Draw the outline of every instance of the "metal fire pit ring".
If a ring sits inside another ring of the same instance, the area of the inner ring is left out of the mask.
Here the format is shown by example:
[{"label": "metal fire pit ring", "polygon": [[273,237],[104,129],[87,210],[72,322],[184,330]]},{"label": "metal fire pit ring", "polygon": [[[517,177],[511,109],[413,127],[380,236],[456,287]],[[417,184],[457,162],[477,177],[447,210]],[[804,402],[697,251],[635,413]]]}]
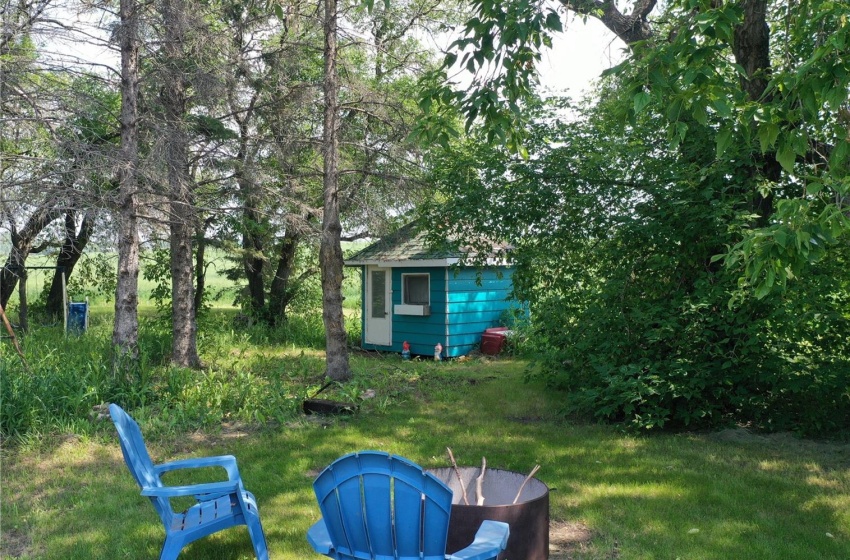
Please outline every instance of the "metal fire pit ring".
[{"label": "metal fire pit ring", "polygon": [[[464,505],[455,468],[437,468],[428,471],[444,482],[454,492],[446,553],[453,553],[469,545],[483,520],[487,519],[506,522],[510,525],[510,535],[506,550],[498,556],[499,560],[549,560],[549,490],[546,484],[535,478],[530,479],[526,484],[516,504],[512,503],[526,475],[511,471],[487,468],[481,489],[484,496],[484,505]],[[476,504],[476,480],[481,470],[477,467],[460,467],[459,471],[467,490],[467,498],[471,504]]]}]

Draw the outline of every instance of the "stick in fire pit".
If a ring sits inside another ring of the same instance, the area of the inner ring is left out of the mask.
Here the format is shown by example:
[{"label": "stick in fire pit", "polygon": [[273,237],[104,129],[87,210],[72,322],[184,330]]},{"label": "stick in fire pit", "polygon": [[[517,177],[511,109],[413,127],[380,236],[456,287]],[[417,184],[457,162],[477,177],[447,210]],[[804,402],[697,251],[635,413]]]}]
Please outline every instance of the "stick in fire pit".
[{"label": "stick in fire pit", "polygon": [[480,473],[476,480],[476,485],[477,505],[482,506],[484,503],[484,497],[482,488],[486,467],[486,458],[482,456],[482,464],[481,468]]},{"label": "stick in fire pit", "polygon": [[520,497],[524,488],[527,483],[536,473],[540,469],[540,465],[536,465],[528,475],[523,482],[518,491],[512,503],[512,504],[516,504]]},{"label": "stick in fire pit", "polygon": [[469,505],[469,502],[467,498],[465,484],[461,476],[460,471],[454,457],[451,448],[447,447],[448,454],[454,469],[456,475],[460,484],[464,505]]}]

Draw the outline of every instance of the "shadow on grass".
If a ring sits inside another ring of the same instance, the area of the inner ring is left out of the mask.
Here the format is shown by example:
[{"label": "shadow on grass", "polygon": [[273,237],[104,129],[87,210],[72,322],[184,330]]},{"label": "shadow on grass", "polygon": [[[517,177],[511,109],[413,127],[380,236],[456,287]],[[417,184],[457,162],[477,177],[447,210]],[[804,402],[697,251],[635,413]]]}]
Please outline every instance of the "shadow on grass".
[{"label": "shadow on grass", "polygon": [[[543,466],[537,477],[549,485],[553,525],[575,524],[584,531],[582,545],[570,551],[571,558],[649,558],[845,559],[850,557],[850,477],[847,447],[825,448],[803,442],[792,446],[781,440],[732,440],[712,435],[679,434],[644,437],[625,435],[609,427],[568,423],[554,414],[557,397],[538,385],[521,383],[523,364],[506,360],[452,364],[404,363],[384,358],[356,364],[370,369],[372,376],[358,381],[361,389],[374,388],[377,398],[364,402],[360,413],[350,418],[300,418],[271,431],[192,437],[152,443],[152,454],[157,462],[188,456],[236,454],[245,486],[257,496],[272,559],[316,558],[304,536],[319,514],[310,483],[320,470],[345,452],[374,448],[404,455],[427,467],[448,466],[445,447],[451,447],[461,465],[478,465],[485,456],[489,466],[527,473],[536,463]],[[151,558],[157,556],[164,534],[151,505],[138,494],[112,434],[101,441],[70,441],[38,451],[4,454],[3,543],[11,535],[29,534],[31,558]],[[182,559],[245,559],[254,557],[246,530],[241,526],[199,541],[185,548]]]}]

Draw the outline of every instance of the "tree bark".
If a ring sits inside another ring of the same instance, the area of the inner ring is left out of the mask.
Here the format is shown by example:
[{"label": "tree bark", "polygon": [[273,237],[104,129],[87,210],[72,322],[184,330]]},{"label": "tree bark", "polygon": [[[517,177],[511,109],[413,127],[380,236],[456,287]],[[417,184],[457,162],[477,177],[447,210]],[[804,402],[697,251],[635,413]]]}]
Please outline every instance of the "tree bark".
[{"label": "tree bark", "polygon": [[323,320],[326,331],[326,354],[327,376],[334,380],[340,381],[349,379],[352,375],[349,363],[347,342],[342,305],[343,258],[341,246],[341,228],[339,201],[338,163],[339,155],[338,124],[338,98],[339,84],[337,70],[337,0],[324,0],[324,94],[325,100],[323,129],[323,196],[324,200],[322,230],[319,255],[323,298]]},{"label": "tree bark", "polygon": [[190,183],[188,163],[188,136],[185,119],[187,112],[188,95],[185,76],[181,69],[185,62],[184,49],[186,38],[188,13],[183,0],[165,0],[161,3],[164,28],[164,45],[165,83],[162,90],[161,99],[165,115],[165,156],[169,189],[170,270],[172,281],[172,362],[178,366],[196,368],[201,366],[196,344],[197,330],[193,296],[194,290],[193,264],[194,204]]},{"label": "tree bark", "polygon": [[119,184],[118,215],[118,263],[112,344],[116,353],[113,365],[113,372],[118,375],[126,358],[134,364],[138,358],[138,277],[140,266],[140,258],[137,216],[137,182],[138,136],[137,120],[138,112],[139,53],[138,48],[138,7],[135,0],[120,0],[121,100],[120,126],[121,130],[120,164],[117,175]]},{"label": "tree bark", "polygon": [[[742,0],[742,6],[744,17],[742,22],[734,31],[733,52],[737,63],[744,68],[746,75],[740,78],[741,88],[752,102],[769,102],[767,88],[772,72],[770,57],[770,32],[767,20],[767,0]],[[751,173],[755,181],[759,175],[771,182],[776,183],[781,179],[782,168],[776,158],[775,151],[757,155]],[[755,223],[759,227],[767,227],[773,212],[773,196],[770,192],[765,196],[757,188],[752,195],[751,211],[759,216]]]},{"label": "tree bark", "polygon": [[19,232],[10,224],[12,246],[4,266],[0,273],[0,306],[5,308],[18,282],[19,277],[23,272],[27,258],[32,250],[36,238],[49,224],[62,215],[62,209],[42,203],[29,218],[23,229]]},{"label": "tree bark", "polygon": [[[237,167],[234,174],[242,201],[242,267],[247,281],[249,314],[255,318],[265,318],[265,285],[263,276],[265,261],[262,230],[264,226],[259,210],[260,200],[256,193],[256,186],[251,178],[252,152],[249,146],[250,131],[249,123],[253,115],[257,96],[256,91],[243,115],[231,104],[239,130],[239,149],[236,155]],[[235,46],[240,49],[241,41],[234,40]]]},{"label": "tree bark", "polygon": [[631,14],[624,14],[618,9],[616,0],[559,0],[566,8],[582,15],[589,15],[597,18],[609,29],[628,45],[632,46],[636,42],[650,40],[654,35],[654,31],[647,18],[657,3],[657,0],[635,0]]},{"label": "tree bark", "polygon": [[27,282],[27,272],[25,268],[22,267],[18,286],[19,298],[18,312],[19,310],[19,327],[22,332],[25,333],[29,332],[28,319],[28,307]]},{"label": "tree bark", "polygon": [[214,223],[214,218],[210,217],[205,220],[203,225],[199,230],[196,236],[195,265],[195,279],[194,306],[196,317],[199,311],[202,307],[205,293],[205,281],[206,271],[205,250],[208,243],[206,236],[206,230]]},{"label": "tree bark", "polygon": [[270,286],[269,299],[268,324],[273,326],[286,321],[286,308],[293,295],[293,291],[290,285],[290,280],[295,267],[295,260],[300,236],[291,225],[286,230],[279,252],[279,260],[275,275]]},{"label": "tree bark", "polygon": [[[248,285],[249,305],[251,317],[261,318],[265,312],[265,287],[263,275],[265,262],[263,255],[263,243],[259,230],[260,226],[255,197],[249,194],[246,198],[242,224],[243,232],[242,244],[243,254],[243,269]],[[250,186],[242,186],[240,190],[250,189]]]},{"label": "tree bark", "polygon": [[94,213],[90,211],[85,213],[78,232],[76,224],[76,212],[69,210],[65,214],[65,235],[62,246],[56,260],[56,268],[46,302],[46,312],[50,318],[55,319],[62,317],[64,301],[63,286],[70,278],[76,265],[80,258],[94,230]]},{"label": "tree bark", "polygon": [[746,71],[746,77],[742,76],[740,80],[742,90],[746,92],[750,100],[759,101],[765,93],[771,74],[771,67],[769,53],[770,31],[766,20],[767,10],[767,0],[744,0],[741,2],[744,15],[743,21],[734,31],[734,42],[732,46],[736,62]]}]

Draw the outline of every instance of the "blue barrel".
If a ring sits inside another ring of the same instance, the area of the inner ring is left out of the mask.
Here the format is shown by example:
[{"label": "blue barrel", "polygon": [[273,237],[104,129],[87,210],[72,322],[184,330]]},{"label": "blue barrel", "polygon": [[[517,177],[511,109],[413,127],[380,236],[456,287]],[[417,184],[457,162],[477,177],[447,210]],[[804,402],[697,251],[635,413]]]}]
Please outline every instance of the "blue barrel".
[{"label": "blue barrel", "polygon": [[82,334],[87,330],[88,318],[88,302],[82,302],[78,303],[72,302],[69,305],[67,331],[76,334]]}]

